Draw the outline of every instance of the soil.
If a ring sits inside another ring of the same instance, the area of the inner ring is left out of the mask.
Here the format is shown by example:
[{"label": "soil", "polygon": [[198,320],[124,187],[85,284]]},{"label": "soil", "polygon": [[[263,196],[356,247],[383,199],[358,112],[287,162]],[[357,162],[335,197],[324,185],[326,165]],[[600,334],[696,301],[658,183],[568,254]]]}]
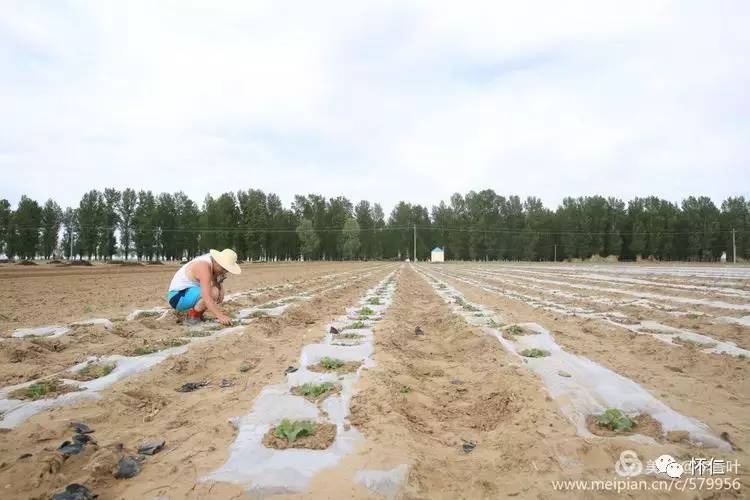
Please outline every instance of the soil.
[{"label": "soil", "polygon": [[[610,292],[523,280],[522,276],[579,284],[595,283],[583,275],[610,272],[582,264],[563,278],[554,266],[467,264],[422,267],[457,288],[471,301],[494,312],[502,324],[535,322],[548,329],[563,349],[586,357],[638,383],[674,410],[703,422],[737,448],[733,453],[695,447],[682,432],[672,432],[651,443],[625,435],[582,437],[526,363],[504,350],[496,338],[460,318],[409,265],[401,266],[392,305],[374,326],[375,366],[361,371],[347,420],[366,437],[349,456],[314,477],[306,491],[280,498],[373,498],[374,494],[354,480],[357,471],[409,465],[406,483],[397,498],[570,498],[570,493],[553,490],[551,480],[612,480],[622,450],[634,450],[643,461],[667,454],[684,459],[707,456],[750,463],[750,380],[750,360],[705,353],[700,349],[667,344],[605,321],[544,310],[529,300],[515,299],[437,274],[437,270],[565,305],[617,312],[746,344],[748,327],[713,322],[718,317],[748,314],[704,305],[644,303]],[[3,499],[48,498],[73,483],[83,484],[102,499],[137,498],[249,498],[245,487],[228,483],[205,482],[201,479],[224,463],[238,433],[228,420],[246,415],[263,387],[285,383],[284,368],[297,365],[302,346],[322,340],[330,323],[399,264],[390,264],[365,274],[378,263],[243,264],[243,275],[227,280],[227,293],[255,289],[258,295],[242,296],[238,303],[249,306],[276,301],[303,291],[322,289],[311,300],[294,303],[280,316],[255,319],[236,334],[201,341],[147,371],[119,381],[93,399],[40,412],[0,437],[0,484],[13,486],[3,489]],[[122,321],[132,310],[164,305],[164,288],[179,264],[167,262],[162,266],[25,267],[0,264],[0,278],[7,286],[0,290],[0,331],[7,336],[13,329],[70,322],[88,318],[120,319],[110,331],[99,325],[78,327],[57,338],[0,338],[0,380],[3,385],[63,373],[90,356],[126,353],[138,346],[180,338],[190,331],[173,316]],[[620,289],[743,303],[748,299],[705,290],[674,289],[669,286],[702,283],[715,288],[724,279],[618,274],[651,281],[658,285],[615,284]],[[116,480],[111,472],[122,457],[136,454],[139,442],[167,441],[166,450],[146,459],[136,479]],[[97,445],[86,445],[80,453],[64,459],[55,449],[71,437],[70,421],[83,421],[95,428]],[[175,390],[187,381],[211,381],[208,389],[176,394]],[[741,467],[738,476],[744,490],[750,486],[749,469]],[[732,279],[735,291],[750,291],[750,280]],[[741,492],[723,491],[715,498],[741,498]],[[663,497],[693,498],[695,494],[672,493]],[[354,274],[323,279],[334,271]],[[476,276],[477,271],[493,271],[493,276]],[[603,302],[626,299],[626,305]],[[427,334],[414,335],[417,325]],[[224,378],[235,385],[220,387]],[[267,288],[290,283],[292,288]],[[577,295],[561,296],[557,289]]]},{"label": "soil", "polygon": [[[594,435],[607,437],[622,436],[637,434],[648,436],[658,440],[664,440],[665,436],[660,423],[647,414],[643,414],[630,417],[634,424],[632,430],[628,431],[614,431],[606,427],[601,426],[597,424],[596,416],[589,415],[586,420],[586,424],[589,431]],[[683,440],[679,438],[677,441]]]},{"label": "soil", "polygon": [[[342,288],[322,290],[309,300],[294,303],[282,316],[262,318],[245,326],[239,334],[223,336],[193,345],[183,354],[172,357],[145,372],[123,379],[101,393],[102,399],[78,401],[73,405],[54,408],[33,416],[11,431],[0,434],[0,461],[10,465],[0,469],[0,484],[14,484],[13,493],[3,489],[3,499],[49,498],[72,483],[84,484],[101,498],[242,498],[245,490],[236,484],[202,482],[201,478],[223,464],[236,435],[236,429],[227,423],[231,418],[248,414],[255,398],[266,385],[284,383],[284,368],[297,362],[302,346],[323,339],[328,324],[397,266],[374,263],[337,263],[318,265],[277,265],[272,273],[260,264],[258,274],[253,276],[254,265],[243,269],[243,278],[263,279],[263,286],[305,280],[291,289],[269,290],[252,300],[266,302],[311,289],[322,289],[341,283]],[[83,327],[50,341],[62,342],[66,347],[61,351],[46,350],[24,339],[11,339],[40,350],[19,363],[1,362],[0,369],[18,365],[44,372],[48,362],[66,369],[98,349],[107,354],[108,344],[124,350],[173,332],[175,337],[186,330],[172,320],[144,319],[117,323],[129,337],[122,337],[99,326]],[[135,454],[137,443],[165,439],[169,449],[147,459],[137,478],[117,481],[110,472],[121,457]],[[59,443],[70,439],[70,421],[84,421],[95,428],[99,448],[87,447],[79,454],[63,460],[55,450]],[[163,276],[157,285],[160,290],[167,275],[155,269],[170,269],[170,264],[159,266],[126,269],[132,287],[148,281],[151,273]],[[176,394],[175,389],[188,381],[209,380],[213,388],[222,379],[235,380],[232,387]],[[333,272],[353,272],[350,276],[318,280]],[[79,272],[95,271],[104,267],[113,271],[126,271],[118,266],[96,266]],[[27,452],[32,454],[32,460],[16,460]],[[133,307],[144,308],[153,305],[142,301]],[[71,289],[70,295],[82,297],[81,290]],[[116,311],[121,316],[127,315],[130,309]],[[37,366],[37,355],[47,358]]]},{"label": "soil", "polygon": [[262,442],[266,447],[278,449],[306,449],[321,450],[329,448],[335,439],[337,429],[335,424],[315,423],[313,426],[314,431],[312,435],[298,437],[295,441],[291,443],[285,438],[280,438],[275,435],[276,426],[272,427],[265,435]]},{"label": "soil", "polygon": [[351,373],[357,371],[362,364],[359,362],[345,362],[342,366],[333,369],[329,369],[324,367],[319,363],[314,364],[307,367],[307,369],[314,372],[325,373],[329,373],[333,372],[342,374],[345,373]]}]

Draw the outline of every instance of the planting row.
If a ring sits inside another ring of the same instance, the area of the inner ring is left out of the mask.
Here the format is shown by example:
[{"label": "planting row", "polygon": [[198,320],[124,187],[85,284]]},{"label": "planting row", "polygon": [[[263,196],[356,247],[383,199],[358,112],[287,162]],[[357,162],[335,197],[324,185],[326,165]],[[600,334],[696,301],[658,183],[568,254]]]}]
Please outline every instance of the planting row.
[{"label": "planting row", "polygon": [[[184,330],[184,336],[166,340],[152,340],[136,348],[127,355],[117,355],[93,356],[64,370],[53,375],[0,389],[0,428],[9,428],[14,427],[36,413],[49,408],[70,404],[82,399],[95,399],[100,397],[99,392],[109,387],[118,381],[149,369],[170,357],[182,354],[192,345],[227,335],[243,333],[245,326],[261,315],[254,315],[250,317],[236,317],[239,325],[226,328],[214,322],[207,322]],[[319,289],[314,294],[309,292],[279,299],[280,305],[266,305],[275,314],[281,314],[289,307],[295,303],[308,300],[317,295],[353,284],[369,277],[376,271],[362,273],[342,284],[338,284]]]},{"label": "planting row", "polygon": [[[581,317],[599,320],[635,333],[649,335],[663,342],[673,345],[694,345],[701,348],[705,353],[723,354],[739,357],[745,357],[750,356],[750,351],[737,346],[734,342],[720,340],[706,335],[682,328],[676,328],[656,321],[635,319],[621,311],[605,308],[605,312],[590,307],[572,306],[560,301],[555,301],[543,298],[538,295],[530,295],[504,287],[500,287],[465,276],[468,274],[504,283],[510,283],[490,274],[479,271],[466,271],[459,273],[444,271],[439,272],[470,286],[476,287],[485,291],[499,294],[511,299],[519,301],[537,308],[564,315]],[[580,299],[581,297],[558,290],[548,290],[540,287],[536,290],[545,295],[559,298]],[[603,298],[598,300],[611,305],[615,303],[610,299]],[[593,302],[597,299],[589,299]]]},{"label": "planting row", "polygon": [[221,481],[241,485],[254,494],[268,494],[303,491],[313,476],[325,468],[333,467],[344,455],[351,452],[355,444],[363,439],[360,434],[348,421],[349,408],[354,386],[362,369],[372,365],[373,343],[373,327],[391,303],[396,284],[394,271],[375,287],[367,291],[357,304],[346,309],[346,313],[328,325],[322,342],[305,345],[300,353],[299,366],[287,368],[287,383],[266,386],[253,402],[251,412],[233,421],[239,432],[230,449],[230,455],[226,463],[205,477],[203,481]]},{"label": "planting row", "polygon": [[458,290],[419,267],[420,273],[454,311],[472,324],[480,326],[488,334],[496,337],[507,351],[519,357],[529,369],[538,376],[563,413],[575,426],[580,436],[639,436],[639,439],[676,442],[681,441],[731,450],[731,445],[717,436],[703,423],[676,412],[635,382],[604,367],[583,356],[570,354],[557,344],[548,330],[536,323],[505,324],[500,316],[483,306],[469,302]]}]

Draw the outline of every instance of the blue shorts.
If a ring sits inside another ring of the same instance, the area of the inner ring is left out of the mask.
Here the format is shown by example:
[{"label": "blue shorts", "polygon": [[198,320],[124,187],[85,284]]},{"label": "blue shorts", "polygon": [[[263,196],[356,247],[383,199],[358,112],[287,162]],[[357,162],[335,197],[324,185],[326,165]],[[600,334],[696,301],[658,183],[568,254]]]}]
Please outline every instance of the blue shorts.
[{"label": "blue shorts", "polygon": [[186,311],[195,306],[195,305],[201,297],[201,286],[192,286],[182,290],[170,290],[167,295],[167,299],[172,307],[179,312]]}]

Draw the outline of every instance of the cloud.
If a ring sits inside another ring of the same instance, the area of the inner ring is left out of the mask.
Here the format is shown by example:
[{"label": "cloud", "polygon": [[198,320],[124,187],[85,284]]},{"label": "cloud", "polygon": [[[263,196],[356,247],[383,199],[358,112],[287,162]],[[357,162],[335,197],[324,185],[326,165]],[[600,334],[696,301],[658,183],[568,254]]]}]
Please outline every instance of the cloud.
[{"label": "cloud", "polygon": [[519,3],[391,2],[329,2],[292,5],[273,2],[223,2],[193,5],[177,2],[14,3],[6,8],[0,24],[0,167],[4,180],[0,196],[15,202],[24,192],[42,201],[51,196],[65,204],[76,204],[84,190],[109,186],[186,192],[198,202],[207,194],[252,187],[277,192],[287,204],[295,193],[316,192],[382,202],[387,209],[401,199],[431,205],[455,192],[490,187],[504,194],[539,195],[550,206],[566,195],[599,194],[625,197],[654,194],[677,200],[690,194],[708,194],[716,200],[748,192],[748,67],[744,62],[750,43],[746,27],[750,10],[745,2],[704,3],[700,2],[529,2]]}]

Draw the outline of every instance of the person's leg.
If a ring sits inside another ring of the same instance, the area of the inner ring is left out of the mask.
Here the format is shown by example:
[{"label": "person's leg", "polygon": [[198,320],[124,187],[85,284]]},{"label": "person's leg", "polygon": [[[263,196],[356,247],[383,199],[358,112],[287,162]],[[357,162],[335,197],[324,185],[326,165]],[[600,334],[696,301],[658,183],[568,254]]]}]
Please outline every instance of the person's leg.
[{"label": "person's leg", "polygon": [[[224,295],[223,288],[212,286],[211,293],[212,297],[217,304],[223,302]],[[202,314],[206,311],[207,307],[204,300],[201,298],[194,304],[193,308],[196,312]]]},{"label": "person's leg", "polygon": [[178,312],[183,312],[191,310],[198,302],[200,298],[200,287],[194,286],[181,291],[181,296],[175,308]]}]

